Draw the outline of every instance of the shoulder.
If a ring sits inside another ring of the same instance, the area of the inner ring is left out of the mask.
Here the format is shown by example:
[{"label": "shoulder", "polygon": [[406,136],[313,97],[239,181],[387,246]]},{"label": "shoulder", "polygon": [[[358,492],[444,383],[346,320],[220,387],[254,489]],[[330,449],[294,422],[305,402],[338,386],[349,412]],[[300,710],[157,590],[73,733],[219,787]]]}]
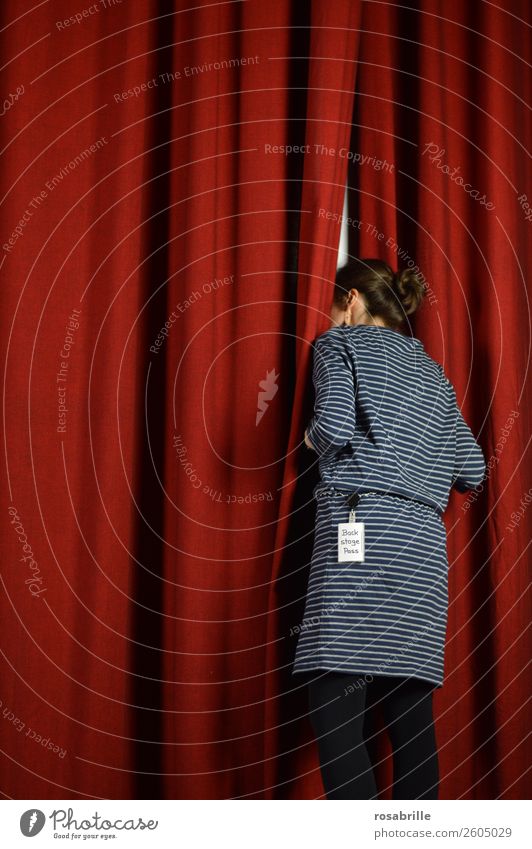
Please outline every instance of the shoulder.
[{"label": "shoulder", "polygon": [[345,334],[346,327],[342,325],[334,325],[326,331],[317,336],[314,344],[329,344],[333,343],[338,340],[344,338]]},{"label": "shoulder", "polygon": [[432,360],[440,378],[443,384],[452,388],[452,384],[446,374],[443,366],[438,361]]},{"label": "shoulder", "polygon": [[349,347],[352,343],[356,334],[354,333],[356,326],[338,325],[334,325],[326,331],[319,335],[314,342],[314,346],[324,350],[328,348],[345,349]]},{"label": "shoulder", "polygon": [[318,336],[313,343],[313,357],[315,369],[319,371],[323,368],[328,370],[330,368],[335,369],[342,366],[354,369],[356,356],[348,336],[349,327],[339,325],[335,325]]},{"label": "shoulder", "polygon": [[316,338],[313,345],[315,354],[326,359],[337,360],[339,357],[345,361],[356,359],[356,352],[353,342],[353,327],[344,325],[334,325]]},{"label": "shoulder", "polygon": [[444,367],[439,363],[433,360],[435,366],[440,380],[440,385],[443,389],[447,396],[453,404],[456,402],[456,394],[455,389],[452,383],[445,372]]}]

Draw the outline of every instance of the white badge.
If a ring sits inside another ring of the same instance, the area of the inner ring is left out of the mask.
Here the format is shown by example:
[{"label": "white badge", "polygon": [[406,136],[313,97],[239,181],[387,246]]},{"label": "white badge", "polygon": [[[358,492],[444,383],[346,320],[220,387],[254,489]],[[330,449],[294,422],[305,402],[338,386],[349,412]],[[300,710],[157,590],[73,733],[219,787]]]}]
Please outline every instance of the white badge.
[{"label": "white badge", "polygon": [[364,523],[355,521],[355,510],[351,509],[348,522],[338,524],[338,562],[364,562]]}]

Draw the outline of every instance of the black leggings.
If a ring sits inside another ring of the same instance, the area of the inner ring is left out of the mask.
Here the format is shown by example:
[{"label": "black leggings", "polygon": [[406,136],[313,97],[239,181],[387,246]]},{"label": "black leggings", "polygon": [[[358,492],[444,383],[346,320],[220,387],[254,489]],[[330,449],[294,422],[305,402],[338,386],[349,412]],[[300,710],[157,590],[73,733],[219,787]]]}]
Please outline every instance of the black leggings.
[{"label": "black leggings", "polygon": [[328,799],[376,799],[378,793],[366,743],[369,738],[366,706],[370,703],[381,703],[393,753],[393,799],[437,799],[439,778],[438,759],[432,713],[432,697],[434,684],[413,678],[375,676],[367,683],[361,675],[316,670],[314,679],[308,684],[309,716],[317,740],[322,779]]}]

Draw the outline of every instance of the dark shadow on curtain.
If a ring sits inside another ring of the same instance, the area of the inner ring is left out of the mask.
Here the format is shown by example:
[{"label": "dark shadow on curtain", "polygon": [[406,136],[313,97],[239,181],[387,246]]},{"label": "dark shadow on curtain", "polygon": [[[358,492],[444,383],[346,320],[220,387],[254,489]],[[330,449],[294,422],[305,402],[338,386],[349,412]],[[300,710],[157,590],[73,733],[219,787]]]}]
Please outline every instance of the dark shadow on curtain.
[{"label": "dark shadow on curtain", "polygon": [[[394,69],[393,103],[382,107],[393,112],[393,156],[395,167],[393,176],[398,204],[396,211],[396,234],[385,234],[396,237],[398,245],[406,257],[416,257],[419,228],[419,188],[412,178],[418,176],[421,139],[419,105],[422,101],[421,89],[424,84],[419,45],[423,39],[420,24],[420,11],[414,6],[394,9],[398,38],[393,40],[389,61],[390,68]],[[361,73],[357,75],[350,149],[365,154],[376,153],[367,149],[367,142],[370,132],[360,111],[366,104],[368,95],[362,90],[366,84],[365,69]],[[361,166],[349,160],[347,178],[348,184],[347,215],[355,219],[360,219],[360,183],[358,178]],[[351,257],[360,257],[358,228],[351,225],[348,229],[348,251]],[[415,334],[415,324],[408,319],[404,330],[408,334]],[[399,256],[391,264],[394,269],[404,267]],[[383,244],[381,253],[376,249],[374,256],[386,260]],[[374,173],[378,186],[379,172]]]},{"label": "dark shadow on curtain", "polygon": [[[133,585],[134,606],[133,611],[131,661],[132,680],[131,697],[133,708],[132,723],[134,776],[132,798],[164,798],[163,755],[163,623],[163,584],[162,580],[164,495],[159,480],[164,481],[164,468],[166,437],[164,429],[167,367],[164,347],[155,357],[148,349],[167,319],[167,298],[169,218],[170,188],[169,172],[171,144],[167,143],[171,136],[171,85],[154,88],[147,149],[162,145],[146,156],[146,180],[161,174],[147,186],[145,193],[143,240],[145,255],[151,257],[143,267],[146,302],[155,290],[159,289],[144,311],[141,324],[145,357],[139,380],[143,390],[136,413],[142,443],[138,445],[139,467],[135,497],[141,514],[137,520]],[[163,46],[172,41],[173,28],[168,17],[159,17],[156,25],[156,44],[161,46],[156,52],[157,73],[173,70],[172,48]],[[158,11],[163,16],[173,11],[173,2],[161,2]]]},{"label": "dark shadow on curtain", "polygon": [[[302,621],[313,543],[315,508],[312,492],[319,479],[316,454],[300,444],[298,471],[290,522],[278,585],[280,594],[277,600],[279,634],[288,636],[290,629]],[[281,725],[278,731],[279,748],[276,772],[278,784],[276,798],[290,798],[290,785],[294,782],[293,749],[304,742],[305,727],[300,717],[308,711],[306,691],[303,685],[303,676],[291,676],[291,670],[296,646],[295,637],[290,637],[288,648],[284,650],[278,675]],[[288,207],[299,211],[287,215],[285,327],[290,335],[285,336],[284,363],[289,366],[290,398],[294,397],[296,377],[297,312],[306,308],[304,303],[297,303],[298,257],[301,217],[302,182],[305,154],[289,157],[288,188]],[[311,4],[293,4],[291,24],[291,56],[304,58],[292,59],[290,66],[289,128],[287,144],[304,145],[306,134],[308,74],[309,70]],[[303,411],[304,421],[310,420],[313,408],[313,392],[309,374],[309,388]]]}]

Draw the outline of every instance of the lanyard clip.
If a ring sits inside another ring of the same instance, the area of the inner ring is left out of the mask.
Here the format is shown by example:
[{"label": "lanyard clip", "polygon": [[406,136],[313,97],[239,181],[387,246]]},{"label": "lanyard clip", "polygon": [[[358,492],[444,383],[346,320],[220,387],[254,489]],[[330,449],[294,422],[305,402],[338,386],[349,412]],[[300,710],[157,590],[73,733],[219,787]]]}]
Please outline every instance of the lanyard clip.
[{"label": "lanyard clip", "polygon": [[346,503],[350,508],[349,518],[349,522],[356,522],[355,513],[355,508],[358,504],[360,497],[358,492],[353,492],[348,498]]}]

